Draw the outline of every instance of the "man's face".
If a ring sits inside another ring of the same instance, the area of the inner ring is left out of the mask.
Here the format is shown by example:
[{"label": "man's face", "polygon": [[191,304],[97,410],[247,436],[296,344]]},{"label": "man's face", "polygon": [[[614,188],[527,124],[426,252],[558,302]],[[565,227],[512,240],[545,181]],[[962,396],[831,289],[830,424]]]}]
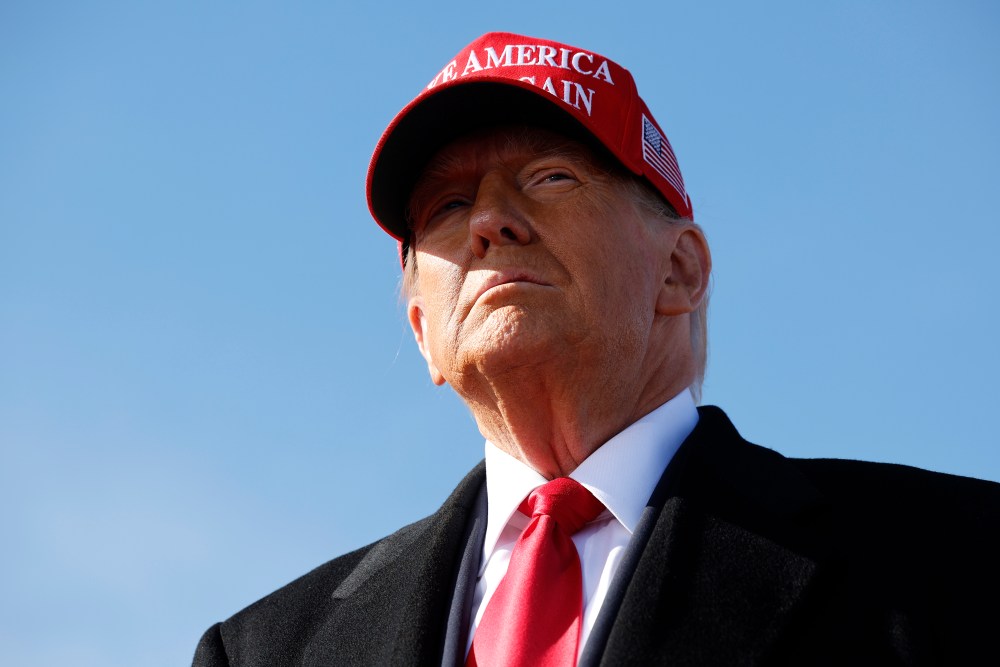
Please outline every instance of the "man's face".
[{"label": "man's face", "polygon": [[508,128],[474,134],[453,142],[437,153],[419,178],[410,200],[417,278],[408,308],[410,321],[435,383],[451,382],[458,390],[471,373],[489,377],[519,369],[564,363],[568,374],[579,364],[629,364],[646,354],[662,285],[670,270],[670,242],[673,226],[634,203],[619,178],[597,160],[584,145],[542,129]]}]

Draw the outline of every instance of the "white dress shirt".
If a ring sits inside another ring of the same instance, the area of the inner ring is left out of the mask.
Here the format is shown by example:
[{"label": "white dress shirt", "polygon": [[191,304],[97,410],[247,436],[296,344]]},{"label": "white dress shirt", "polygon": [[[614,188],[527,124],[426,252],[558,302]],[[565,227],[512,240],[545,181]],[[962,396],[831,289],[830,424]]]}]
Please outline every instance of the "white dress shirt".
[{"label": "white dress shirt", "polygon": [[[617,434],[582,462],[569,476],[591,491],[607,509],[572,537],[581,559],[584,599],[584,611],[579,652],[586,643],[627,545],[648,499],[676,451],[698,422],[698,414],[690,392],[684,391]],[[473,637],[487,605],[507,569],[514,544],[531,519],[517,509],[531,491],[549,481],[540,473],[486,441],[485,448],[488,512],[483,554],[471,611],[472,617],[466,651],[470,650]]]}]

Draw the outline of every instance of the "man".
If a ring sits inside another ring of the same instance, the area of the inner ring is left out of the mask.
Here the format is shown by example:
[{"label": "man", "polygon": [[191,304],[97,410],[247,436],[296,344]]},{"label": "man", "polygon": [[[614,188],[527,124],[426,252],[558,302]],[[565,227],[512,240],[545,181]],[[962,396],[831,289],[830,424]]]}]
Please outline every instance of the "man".
[{"label": "man", "polygon": [[705,311],[711,260],[670,144],[638,94],[630,73],[605,57],[561,43],[495,32],[468,45],[389,126],[375,150],[367,184],[373,217],[401,244],[410,325],[434,383],[447,383],[466,401],[487,441],[485,462],[471,472],[437,513],[369,546],[331,561],[206,632],[195,656],[195,665],[444,664],[448,665],[705,664],[958,664],[993,655],[1000,585],[996,571],[1000,486],[897,466],[830,460],[792,460],[743,441],[719,408],[694,408],[705,363]]}]

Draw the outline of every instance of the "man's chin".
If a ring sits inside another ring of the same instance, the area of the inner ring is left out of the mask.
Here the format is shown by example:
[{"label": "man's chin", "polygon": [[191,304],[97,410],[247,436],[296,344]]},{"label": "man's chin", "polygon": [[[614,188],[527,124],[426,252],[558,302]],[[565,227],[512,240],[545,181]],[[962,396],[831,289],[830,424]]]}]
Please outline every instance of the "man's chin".
[{"label": "man's chin", "polygon": [[488,377],[499,375],[527,366],[536,366],[552,360],[566,337],[535,322],[527,322],[521,319],[506,319],[500,327],[491,327],[482,332],[481,338],[469,349],[467,357],[480,372]]}]

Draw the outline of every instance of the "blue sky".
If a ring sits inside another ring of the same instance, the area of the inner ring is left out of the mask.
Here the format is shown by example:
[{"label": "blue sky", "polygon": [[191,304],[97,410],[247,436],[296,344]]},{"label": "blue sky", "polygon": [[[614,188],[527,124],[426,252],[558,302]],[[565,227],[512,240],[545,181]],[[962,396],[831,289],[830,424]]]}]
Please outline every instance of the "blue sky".
[{"label": "blue sky", "polygon": [[387,121],[465,44],[488,30],[506,30],[573,43],[625,64],[674,145],[715,260],[706,402],[723,406],[747,438],[792,456],[866,458],[1000,480],[1000,453],[993,421],[998,400],[997,184],[1000,180],[1000,11],[988,2],[771,2],[754,3],[428,3],[417,6],[280,3],[5,2],[0,9],[0,498],[0,572],[0,664],[185,665],[202,630],[314,566],[432,512],[481,455],[481,439],[468,413],[450,391],[431,386],[396,301],[399,273],[394,244],[370,221],[362,187],[370,153]]}]

